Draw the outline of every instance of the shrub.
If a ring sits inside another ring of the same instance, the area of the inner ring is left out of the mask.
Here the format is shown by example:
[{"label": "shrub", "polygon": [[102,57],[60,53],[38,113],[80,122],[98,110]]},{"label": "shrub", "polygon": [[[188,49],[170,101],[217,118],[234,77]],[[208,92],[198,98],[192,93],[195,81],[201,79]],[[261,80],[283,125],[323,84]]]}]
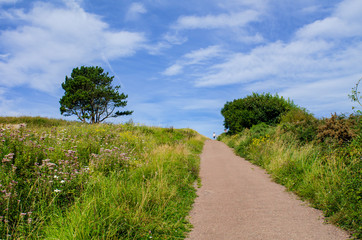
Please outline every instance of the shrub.
[{"label": "shrub", "polygon": [[237,99],[232,102],[227,102],[221,112],[224,117],[224,125],[229,134],[233,134],[241,132],[244,128],[251,128],[252,126],[263,122],[269,125],[278,124],[282,115],[283,114],[291,109],[296,107],[292,102],[276,95],[266,94],[260,94],[254,93],[251,95],[241,99]]},{"label": "shrub", "polygon": [[264,137],[271,133],[271,132],[275,129],[270,126],[263,122],[261,123],[260,123],[251,127],[250,129],[250,133],[252,138],[257,138]]},{"label": "shrub", "polygon": [[309,113],[304,109],[295,108],[285,113],[281,118],[281,129],[285,131],[285,132],[289,131],[293,133],[298,140],[302,143],[306,143],[315,140],[317,135],[318,121],[313,115]]},{"label": "shrub", "polygon": [[347,118],[344,117],[346,116],[339,116],[336,114],[332,114],[331,117],[323,120],[323,123],[318,126],[318,132],[317,136],[318,142],[335,143],[340,144],[340,145],[349,141],[356,135],[354,127],[356,124],[355,120],[353,117]]}]

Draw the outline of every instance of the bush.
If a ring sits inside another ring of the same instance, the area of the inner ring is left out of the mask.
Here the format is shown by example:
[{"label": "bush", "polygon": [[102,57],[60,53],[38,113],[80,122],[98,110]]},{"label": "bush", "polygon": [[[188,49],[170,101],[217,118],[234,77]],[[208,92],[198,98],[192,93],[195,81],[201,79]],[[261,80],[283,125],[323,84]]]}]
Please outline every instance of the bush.
[{"label": "bush", "polygon": [[253,93],[252,95],[241,99],[237,99],[232,102],[227,102],[221,112],[224,117],[224,125],[226,129],[228,129],[229,134],[233,134],[241,132],[244,128],[250,128],[254,125],[261,123],[265,123],[269,125],[278,124],[283,114],[296,107],[292,102],[276,95],[266,94],[261,94]]},{"label": "bush", "polygon": [[263,122],[261,123],[260,123],[251,127],[250,129],[250,133],[252,138],[257,138],[264,137],[270,134],[270,133],[275,129],[270,126]]},{"label": "bush", "polygon": [[315,140],[317,135],[318,121],[313,115],[309,113],[304,109],[295,108],[284,114],[281,118],[281,129],[286,132],[292,132],[298,140],[302,143],[307,143]]},{"label": "bush", "polygon": [[331,118],[323,119],[323,123],[318,126],[318,134],[317,136],[318,142],[334,143],[341,144],[351,141],[356,135],[354,126],[356,125],[356,121],[353,117],[347,118],[344,116],[339,116],[336,114],[332,114]]}]

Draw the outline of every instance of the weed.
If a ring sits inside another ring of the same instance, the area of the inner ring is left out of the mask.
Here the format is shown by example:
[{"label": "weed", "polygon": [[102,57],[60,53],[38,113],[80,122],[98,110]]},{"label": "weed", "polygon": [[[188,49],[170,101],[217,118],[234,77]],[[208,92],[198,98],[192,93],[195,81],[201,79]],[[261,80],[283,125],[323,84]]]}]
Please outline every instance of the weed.
[{"label": "weed", "polygon": [[[322,210],[330,221],[350,231],[356,239],[362,238],[362,154],[362,133],[358,116],[351,119],[353,120],[341,119],[334,115],[331,119],[325,120],[319,128],[320,133],[319,137],[325,141],[319,143],[315,141],[300,143],[300,135],[292,129],[288,131],[285,127],[285,123],[281,123],[274,131],[268,131],[268,134],[253,134],[251,130],[245,130],[238,135],[230,136],[223,134],[220,139],[235,149],[238,154],[263,167],[270,173],[275,181],[284,185],[290,190],[295,192],[303,199],[307,200],[315,207]],[[336,144],[327,144],[327,138],[333,139]]]},{"label": "weed", "polygon": [[[11,239],[25,238],[30,239],[44,238],[49,239],[136,239],[152,237],[162,239],[172,239],[184,237],[190,226],[186,218],[196,195],[192,184],[198,179],[199,156],[205,139],[192,130],[186,129],[166,129],[125,124],[121,125],[105,124],[92,125],[68,122],[52,119],[23,117],[18,119],[14,118],[2,118],[3,127],[0,131],[0,238]],[[28,124],[20,128],[13,128],[5,124],[17,124],[24,122]]]}]

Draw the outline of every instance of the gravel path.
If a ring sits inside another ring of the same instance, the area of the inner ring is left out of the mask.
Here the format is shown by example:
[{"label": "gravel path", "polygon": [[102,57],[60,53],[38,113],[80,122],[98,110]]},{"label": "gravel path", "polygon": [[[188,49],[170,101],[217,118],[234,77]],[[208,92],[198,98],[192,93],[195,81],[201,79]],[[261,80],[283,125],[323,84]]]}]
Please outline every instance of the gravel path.
[{"label": "gravel path", "polygon": [[224,239],[228,240],[257,239],[289,240],[312,239],[321,240],[348,239],[349,235],[345,232],[332,225],[323,223],[323,217],[320,211],[309,207],[294,195],[285,191],[284,187],[273,182],[264,170],[235,155],[231,149],[222,142],[207,140],[201,158],[201,169],[200,173],[202,186],[198,191],[198,196],[191,214],[191,222],[195,227],[190,234],[188,240],[219,240]]}]

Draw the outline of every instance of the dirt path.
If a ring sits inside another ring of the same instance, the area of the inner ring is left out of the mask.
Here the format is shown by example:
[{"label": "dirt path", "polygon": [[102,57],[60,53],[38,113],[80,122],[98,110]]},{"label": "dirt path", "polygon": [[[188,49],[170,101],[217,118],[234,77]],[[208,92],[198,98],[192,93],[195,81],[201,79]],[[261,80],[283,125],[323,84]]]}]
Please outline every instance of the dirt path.
[{"label": "dirt path", "polygon": [[208,140],[205,144],[204,150],[201,156],[201,173],[202,186],[198,191],[198,196],[191,214],[191,222],[195,227],[188,237],[192,240],[216,240],[223,239],[227,240],[258,239],[288,240],[311,239],[321,240],[348,239],[347,233],[329,224],[324,224],[321,212],[309,207],[292,194],[285,191],[284,187],[273,182],[264,171],[241,158],[236,156],[231,149],[221,142]]}]

